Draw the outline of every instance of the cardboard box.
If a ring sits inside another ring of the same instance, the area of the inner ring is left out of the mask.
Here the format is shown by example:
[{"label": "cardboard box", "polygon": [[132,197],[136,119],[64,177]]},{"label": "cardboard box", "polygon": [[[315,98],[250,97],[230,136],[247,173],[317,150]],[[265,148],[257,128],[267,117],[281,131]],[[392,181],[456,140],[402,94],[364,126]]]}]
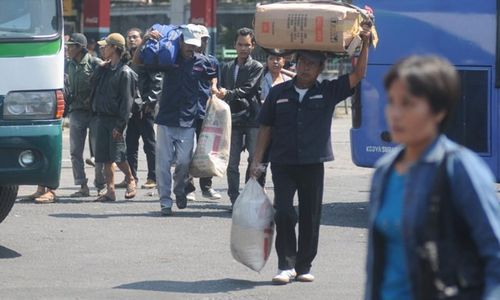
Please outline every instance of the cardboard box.
[{"label": "cardboard box", "polygon": [[257,43],[262,47],[273,49],[273,48],[295,50],[315,50],[345,53],[354,37],[358,35],[360,31],[360,25],[361,20],[359,12],[352,8],[339,5],[314,3],[279,3],[257,5],[254,23],[255,34]]}]

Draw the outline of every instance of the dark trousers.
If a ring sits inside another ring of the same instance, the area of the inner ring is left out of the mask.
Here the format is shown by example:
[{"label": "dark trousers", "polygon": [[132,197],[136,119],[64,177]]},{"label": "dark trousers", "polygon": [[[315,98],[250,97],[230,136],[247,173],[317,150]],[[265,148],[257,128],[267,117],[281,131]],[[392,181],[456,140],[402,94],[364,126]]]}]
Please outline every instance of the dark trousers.
[{"label": "dark trousers", "polygon": [[[256,145],[258,132],[259,129],[255,127],[241,127],[233,126],[231,130],[231,136],[230,153],[227,171],[228,195],[232,204],[234,204],[240,193],[239,191],[240,183],[240,174],[239,170],[241,154],[245,148],[248,152],[247,166],[245,174],[245,183],[250,179],[250,168]],[[264,172],[257,180],[263,188],[264,186],[266,173]]]},{"label": "dark trousers", "polygon": [[130,166],[133,177],[137,180],[138,158],[139,138],[142,137],[143,143],[143,149],[146,155],[148,170],[147,179],[156,180],[155,163],[155,146],[156,144],[154,126],[154,119],[152,114],[148,114],[134,113],[129,120],[126,131],[127,160]]},{"label": "dark trousers", "polygon": [[[275,195],[274,205],[275,209],[276,235],[276,248],[278,256],[279,269],[284,270],[295,268],[297,274],[307,274],[310,270],[311,264],[317,253],[322,203],[324,178],[324,167],[322,162],[318,164],[296,165],[283,165],[271,164],[272,177],[274,185]],[[294,209],[293,202],[294,196],[296,191],[298,192],[299,212],[299,217]],[[298,244],[298,250],[295,229],[298,220],[299,225]]]},{"label": "dark trousers", "polygon": [[[212,186],[212,177],[208,177],[204,178],[199,178],[199,182],[200,188],[203,191],[208,191]],[[186,194],[193,192],[197,189],[196,188],[194,184],[193,176],[189,176],[189,179],[186,188]],[[196,126],[196,138],[198,142],[199,138],[201,131],[203,120],[198,120]]]}]

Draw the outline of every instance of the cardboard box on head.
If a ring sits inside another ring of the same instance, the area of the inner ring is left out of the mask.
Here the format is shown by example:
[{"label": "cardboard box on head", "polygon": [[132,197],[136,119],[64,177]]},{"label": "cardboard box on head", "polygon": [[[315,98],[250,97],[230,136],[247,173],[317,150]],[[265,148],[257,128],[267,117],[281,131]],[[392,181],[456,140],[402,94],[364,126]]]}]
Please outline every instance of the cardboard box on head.
[{"label": "cardboard box on head", "polygon": [[360,24],[363,20],[359,11],[354,8],[341,5],[318,3],[282,3],[279,2],[270,4],[258,5],[257,4],[254,25],[257,43],[262,47],[267,48],[274,48],[294,50],[316,50],[341,53],[346,53],[351,41],[358,35],[361,30]]}]

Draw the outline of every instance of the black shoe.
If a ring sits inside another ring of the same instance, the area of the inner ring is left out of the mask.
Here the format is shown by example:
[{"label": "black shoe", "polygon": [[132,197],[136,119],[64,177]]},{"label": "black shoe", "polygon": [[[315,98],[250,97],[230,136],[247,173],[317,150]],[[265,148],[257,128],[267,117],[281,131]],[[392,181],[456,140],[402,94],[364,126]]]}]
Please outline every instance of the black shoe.
[{"label": "black shoe", "polygon": [[166,216],[171,216],[173,213],[171,207],[162,207],[161,210],[161,215]]},{"label": "black shoe", "polygon": [[176,204],[179,209],[183,209],[186,208],[187,204],[187,199],[184,195],[184,197],[176,197]]},{"label": "black shoe", "polygon": [[208,198],[212,200],[216,200],[221,199],[221,194],[216,191],[212,188],[207,189],[209,190],[203,191],[202,192],[202,196],[206,198]]},{"label": "black shoe", "polygon": [[85,159],[85,163],[90,166],[95,167],[95,162],[94,157],[89,158]]}]

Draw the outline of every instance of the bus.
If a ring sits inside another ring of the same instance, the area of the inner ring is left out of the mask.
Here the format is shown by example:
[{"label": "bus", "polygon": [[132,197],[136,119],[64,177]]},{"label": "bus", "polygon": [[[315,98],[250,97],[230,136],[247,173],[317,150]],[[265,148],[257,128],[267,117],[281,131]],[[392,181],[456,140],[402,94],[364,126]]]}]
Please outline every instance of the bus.
[{"label": "bus", "polygon": [[64,50],[62,0],[2,0],[0,12],[0,223],[6,217],[15,201],[19,185],[41,185],[52,188],[57,188],[59,184],[61,165],[62,141],[62,118],[64,107],[63,89],[64,73]]},{"label": "bus", "polygon": [[[486,161],[498,181],[500,181],[499,154],[499,103],[500,71],[499,67],[500,51],[499,41],[500,27],[499,0],[438,0],[373,0],[369,5],[374,9],[377,29],[380,39],[378,47],[370,51],[366,77],[357,89],[352,101],[352,127],[350,131],[352,158],[356,165],[364,167],[372,167],[379,158],[395,146],[392,142],[384,116],[387,95],[384,90],[383,79],[390,66],[403,57],[414,54],[436,54],[446,58],[458,69],[461,80],[462,96],[452,118],[446,133],[451,139],[475,151]],[[365,5],[360,1],[352,1],[357,5]]]}]

